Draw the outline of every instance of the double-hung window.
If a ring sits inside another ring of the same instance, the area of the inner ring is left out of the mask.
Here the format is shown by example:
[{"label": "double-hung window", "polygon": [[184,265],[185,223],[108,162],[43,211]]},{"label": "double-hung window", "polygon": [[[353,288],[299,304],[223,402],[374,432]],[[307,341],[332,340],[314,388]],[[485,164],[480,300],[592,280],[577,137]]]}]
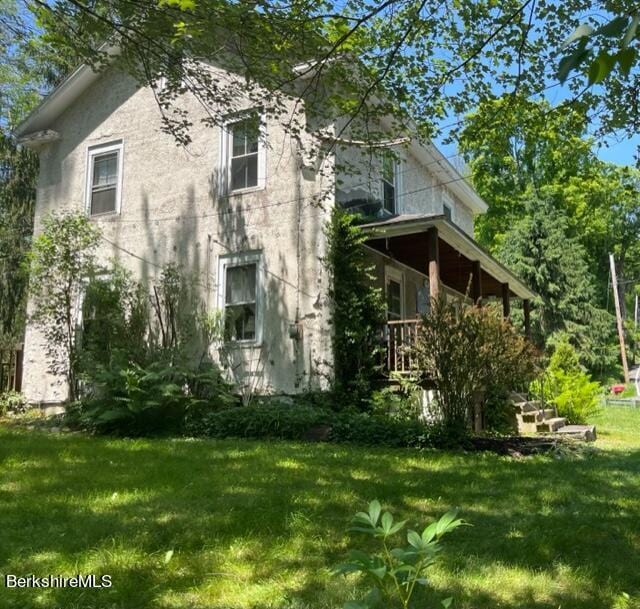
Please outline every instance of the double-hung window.
[{"label": "double-hung window", "polygon": [[89,148],[87,170],[88,168],[87,183],[87,212],[92,216],[119,212],[120,204],[122,177],[122,154],[123,150],[122,141],[111,144]]},{"label": "double-hung window", "polygon": [[261,298],[262,270],[260,253],[248,253],[221,257],[219,265],[219,304],[224,311],[225,327],[225,340],[229,342],[260,342],[261,336],[262,296]]},{"label": "double-hung window", "polygon": [[229,193],[240,192],[263,187],[265,182],[265,155],[261,117],[257,111],[253,111],[229,122],[225,129],[223,156],[228,183],[228,189]]},{"label": "double-hung window", "polygon": [[397,214],[397,162],[395,158],[392,154],[387,152],[382,157],[382,177],[383,205],[385,210],[392,214]]}]

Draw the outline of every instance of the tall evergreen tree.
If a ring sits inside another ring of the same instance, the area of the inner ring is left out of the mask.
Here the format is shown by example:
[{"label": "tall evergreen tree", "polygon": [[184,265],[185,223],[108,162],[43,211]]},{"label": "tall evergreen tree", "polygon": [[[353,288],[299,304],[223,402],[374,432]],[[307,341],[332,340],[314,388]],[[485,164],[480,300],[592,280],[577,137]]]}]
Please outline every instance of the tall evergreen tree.
[{"label": "tall evergreen tree", "polygon": [[532,333],[537,345],[551,347],[561,340],[568,340],[578,349],[583,363],[596,373],[615,364],[615,350],[612,346],[612,335],[615,325],[611,315],[595,305],[596,296],[595,283],[586,260],[586,251],[577,238],[570,235],[568,217],[551,198],[540,198],[531,196],[524,200],[524,214],[506,235],[498,252],[499,258],[513,269],[538,295],[532,317]]}]

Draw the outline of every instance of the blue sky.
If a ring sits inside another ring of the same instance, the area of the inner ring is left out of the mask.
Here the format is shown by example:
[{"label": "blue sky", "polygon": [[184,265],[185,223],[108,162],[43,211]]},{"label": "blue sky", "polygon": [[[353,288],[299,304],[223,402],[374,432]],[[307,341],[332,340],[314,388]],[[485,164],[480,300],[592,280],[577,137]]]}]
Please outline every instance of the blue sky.
[{"label": "blue sky", "polygon": [[640,136],[637,135],[632,138],[619,140],[616,138],[608,138],[609,148],[602,146],[597,150],[599,158],[605,161],[621,164],[633,165],[637,147],[640,146]]}]

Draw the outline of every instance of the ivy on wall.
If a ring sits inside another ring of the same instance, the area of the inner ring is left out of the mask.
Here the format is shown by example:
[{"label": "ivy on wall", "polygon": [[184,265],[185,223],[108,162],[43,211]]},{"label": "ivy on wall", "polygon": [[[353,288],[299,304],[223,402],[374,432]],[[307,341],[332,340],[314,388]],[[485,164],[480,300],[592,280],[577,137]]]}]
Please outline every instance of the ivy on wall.
[{"label": "ivy on wall", "polygon": [[328,243],[327,263],[332,279],[331,295],[333,302],[334,390],[345,397],[345,404],[362,406],[371,394],[373,382],[380,372],[381,362],[381,332],[385,317],[385,305],[382,291],[377,285],[374,267],[369,259],[363,246],[366,239],[361,229],[357,226],[358,216],[336,207],[326,228]]}]

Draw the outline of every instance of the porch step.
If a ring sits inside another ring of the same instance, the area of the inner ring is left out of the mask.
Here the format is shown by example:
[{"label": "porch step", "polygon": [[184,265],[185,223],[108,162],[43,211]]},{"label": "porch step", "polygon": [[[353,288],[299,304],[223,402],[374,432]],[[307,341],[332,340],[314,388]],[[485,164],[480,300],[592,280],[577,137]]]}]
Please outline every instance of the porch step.
[{"label": "porch step", "polygon": [[556,434],[567,437],[567,436],[586,441],[595,441],[597,437],[595,425],[566,425],[556,430]]},{"label": "porch step", "polygon": [[545,408],[547,409],[534,410],[521,413],[516,415],[517,421],[524,423],[533,423],[542,422],[546,420],[554,418],[556,415],[555,409],[551,408]]},{"label": "porch step", "polygon": [[522,401],[515,404],[517,411],[522,414],[538,411],[541,409],[541,405],[540,401]]},{"label": "porch step", "polygon": [[518,392],[511,392],[510,397],[511,401],[512,401],[516,404],[529,401],[527,400],[527,395]]},{"label": "porch step", "polygon": [[536,423],[537,431],[542,432],[555,432],[561,428],[566,426],[566,418],[562,417],[555,417],[553,418],[547,419],[542,422]]}]

